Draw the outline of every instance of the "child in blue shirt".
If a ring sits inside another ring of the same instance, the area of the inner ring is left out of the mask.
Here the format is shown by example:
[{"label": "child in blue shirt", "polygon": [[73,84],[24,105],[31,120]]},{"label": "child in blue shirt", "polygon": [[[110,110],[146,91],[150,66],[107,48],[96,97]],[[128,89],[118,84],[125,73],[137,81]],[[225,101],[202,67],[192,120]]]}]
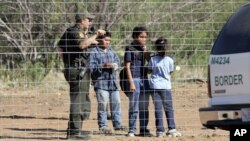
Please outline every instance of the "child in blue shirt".
[{"label": "child in blue shirt", "polygon": [[172,103],[171,86],[171,78],[170,74],[174,71],[174,62],[172,58],[168,56],[167,55],[168,46],[167,39],[161,37],[156,40],[155,45],[157,53],[155,56],[151,57],[149,62],[147,66],[148,68],[148,72],[151,73],[151,77],[149,82],[150,88],[153,91],[154,95],[153,97],[155,108],[156,127],[157,129],[156,133],[158,137],[162,137],[165,130],[163,124],[163,117],[162,106],[163,106],[165,114],[167,118],[168,128],[167,136],[169,136],[178,137],[182,135],[176,130],[174,118],[173,107]]},{"label": "child in blue shirt", "polygon": [[123,126],[122,125],[121,108],[121,104],[120,95],[118,90],[119,86],[119,84],[117,80],[116,73],[117,70],[120,65],[120,61],[119,57],[115,53],[110,44],[111,38],[111,33],[107,31],[106,34],[97,37],[96,39],[98,43],[97,47],[93,48],[91,51],[89,63],[90,65],[91,76],[94,86],[94,91],[95,89],[98,105],[98,121],[99,129],[101,133],[112,133],[112,129],[109,129],[107,125],[107,110],[108,101],[110,104],[111,118],[114,129],[115,130],[127,130],[127,128]]}]

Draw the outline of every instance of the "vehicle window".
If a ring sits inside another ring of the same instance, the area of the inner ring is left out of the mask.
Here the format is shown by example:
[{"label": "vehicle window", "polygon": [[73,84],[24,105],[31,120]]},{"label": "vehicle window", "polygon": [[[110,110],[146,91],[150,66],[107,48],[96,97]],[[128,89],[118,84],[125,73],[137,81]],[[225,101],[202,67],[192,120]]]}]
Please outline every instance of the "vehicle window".
[{"label": "vehicle window", "polygon": [[237,12],[229,18],[228,22],[226,23],[220,33],[216,40],[212,49],[211,54],[229,54],[246,52],[250,52],[250,4],[248,4],[242,8]]}]

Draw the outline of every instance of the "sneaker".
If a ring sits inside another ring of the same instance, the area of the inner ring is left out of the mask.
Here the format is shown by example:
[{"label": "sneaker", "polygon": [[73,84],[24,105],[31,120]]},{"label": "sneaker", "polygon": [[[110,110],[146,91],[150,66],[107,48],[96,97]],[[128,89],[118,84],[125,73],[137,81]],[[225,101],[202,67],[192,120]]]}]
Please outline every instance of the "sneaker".
[{"label": "sneaker", "polygon": [[157,137],[163,137],[164,135],[164,133],[162,132],[158,132],[156,133]]},{"label": "sneaker", "polygon": [[171,129],[165,134],[169,137],[179,137],[183,135],[175,129]]},{"label": "sneaker", "polygon": [[125,126],[121,126],[119,127],[114,127],[114,130],[117,131],[128,131],[128,128]]},{"label": "sneaker", "polygon": [[135,137],[134,133],[128,133],[127,136],[130,137]]},{"label": "sneaker", "polygon": [[113,130],[108,128],[99,128],[99,132],[102,134],[112,134],[113,132]]}]

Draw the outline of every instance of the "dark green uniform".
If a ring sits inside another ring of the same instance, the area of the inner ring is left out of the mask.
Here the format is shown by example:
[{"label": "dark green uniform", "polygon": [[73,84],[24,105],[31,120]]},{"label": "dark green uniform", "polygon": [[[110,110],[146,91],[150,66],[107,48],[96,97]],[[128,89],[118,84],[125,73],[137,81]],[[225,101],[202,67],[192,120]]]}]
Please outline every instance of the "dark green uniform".
[{"label": "dark green uniform", "polygon": [[84,67],[86,67],[86,63],[89,55],[88,50],[89,49],[80,49],[79,47],[80,43],[83,39],[87,37],[78,25],[74,25],[76,26],[71,27],[66,30],[64,34],[61,38],[58,44],[58,45],[63,51],[63,60],[65,68],[64,73],[65,78],[69,84],[70,88],[70,110],[68,126],[68,134],[74,133],[75,132],[79,132],[82,128],[82,121],[89,118],[89,116],[91,109],[91,102],[89,97],[90,73],[88,70],[83,76],[80,75],[81,69],[79,68]]}]

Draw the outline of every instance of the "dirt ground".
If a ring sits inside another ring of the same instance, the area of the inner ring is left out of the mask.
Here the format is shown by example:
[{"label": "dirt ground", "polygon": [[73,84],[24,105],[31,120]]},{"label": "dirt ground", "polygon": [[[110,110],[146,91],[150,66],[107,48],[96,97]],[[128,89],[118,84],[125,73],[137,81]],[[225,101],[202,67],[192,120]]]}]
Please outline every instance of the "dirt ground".
[{"label": "dirt ground", "polygon": [[[69,103],[68,86],[67,84],[60,74],[55,74],[53,78],[46,78],[43,83],[35,87],[21,87],[11,88],[0,86],[0,140],[66,140],[66,135],[65,130],[67,127],[69,108]],[[207,105],[207,98],[206,94],[207,88],[205,83],[185,82],[173,82],[173,99],[175,116],[177,129],[184,135],[178,138],[172,138],[166,137],[162,138],[152,137],[126,137],[127,133],[123,131],[115,132],[110,135],[98,134],[97,117],[97,104],[95,94],[92,87],[91,91],[90,89],[92,102],[92,111],[90,119],[83,122],[83,130],[92,134],[92,141],[116,141],[137,141],[141,140],[148,141],[154,140],[159,141],[229,141],[229,132],[219,129],[213,130],[202,127],[199,118],[198,108],[203,107]],[[123,122],[124,126],[128,126],[128,98],[121,92]],[[150,102],[150,117],[149,128],[154,135],[155,133],[155,120],[152,99]],[[109,127],[112,127],[111,121],[108,122]],[[167,124],[165,120],[165,128]]]}]

